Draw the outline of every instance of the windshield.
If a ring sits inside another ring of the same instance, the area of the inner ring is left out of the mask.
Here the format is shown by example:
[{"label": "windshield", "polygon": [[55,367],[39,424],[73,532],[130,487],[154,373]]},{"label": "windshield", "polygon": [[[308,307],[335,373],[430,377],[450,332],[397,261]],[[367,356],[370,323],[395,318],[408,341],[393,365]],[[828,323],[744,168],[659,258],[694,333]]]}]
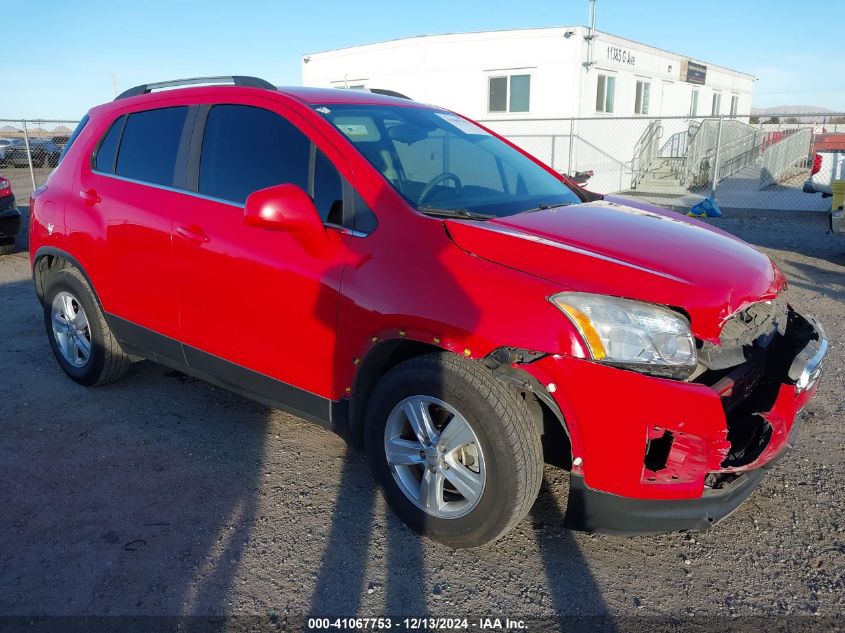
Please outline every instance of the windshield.
[{"label": "windshield", "polygon": [[451,212],[468,217],[502,217],[525,211],[581,202],[578,196],[557,178],[519,152],[473,123],[451,113],[415,107],[343,104],[317,107],[318,111],[336,126],[407,201],[422,212]]}]

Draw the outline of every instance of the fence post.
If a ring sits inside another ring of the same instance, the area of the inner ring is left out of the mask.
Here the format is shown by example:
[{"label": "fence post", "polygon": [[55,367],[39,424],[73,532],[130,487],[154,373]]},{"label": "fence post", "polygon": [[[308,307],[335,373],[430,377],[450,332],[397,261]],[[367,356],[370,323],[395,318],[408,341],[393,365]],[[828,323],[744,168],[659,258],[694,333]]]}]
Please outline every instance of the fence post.
[{"label": "fence post", "polygon": [[567,172],[570,176],[573,175],[572,168],[573,151],[574,131],[574,118],[570,118],[569,142],[568,155],[568,161]]},{"label": "fence post", "polygon": [[22,121],[23,127],[24,137],[29,169],[31,178],[32,186],[32,190],[35,191],[36,187],[33,166],[31,151],[29,141],[27,125],[26,119]]},{"label": "fence post", "polygon": [[550,166],[557,171],[557,168],[555,167],[556,139],[556,135],[552,133],[551,140],[551,159]]},{"label": "fence post", "polygon": [[719,178],[720,155],[722,135],[723,115],[719,115],[719,123],[718,127],[714,159],[713,176],[713,181],[711,191],[711,195],[715,201],[715,199],[717,186]]}]

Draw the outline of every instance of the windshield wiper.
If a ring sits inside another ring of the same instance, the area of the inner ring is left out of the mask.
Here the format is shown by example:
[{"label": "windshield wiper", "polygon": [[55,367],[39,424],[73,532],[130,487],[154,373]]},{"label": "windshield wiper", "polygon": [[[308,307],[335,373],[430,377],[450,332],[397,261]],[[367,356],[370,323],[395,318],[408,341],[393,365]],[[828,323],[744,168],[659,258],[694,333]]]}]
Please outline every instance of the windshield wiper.
[{"label": "windshield wiper", "polygon": [[545,203],[541,203],[535,208],[529,209],[523,212],[531,212],[541,210],[547,210],[576,204],[572,202],[562,202],[564,203],[551,204]]},{"label": "windshield wiper", "polygon": [[495,215],[472,212],[464,208],[456,209],[443,209],[424,206],[418,208],[423,214],[440,217],[455,218],[477,220],[490,220],[499,217]]}]

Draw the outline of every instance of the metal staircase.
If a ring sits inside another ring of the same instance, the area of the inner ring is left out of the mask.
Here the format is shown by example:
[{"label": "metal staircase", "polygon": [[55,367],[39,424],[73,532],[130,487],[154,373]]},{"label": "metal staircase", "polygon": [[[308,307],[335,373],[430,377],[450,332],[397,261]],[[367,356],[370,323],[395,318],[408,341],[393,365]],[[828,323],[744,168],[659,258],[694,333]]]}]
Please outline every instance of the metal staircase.
[{"label": "metal staircase", "polygon": [[635,146],[632,164],[632,189],[641,192],[672,195],[685,193],[691,190],[712,188],[714,181],[720,182],[774,155],[773,147],[777,144],[796,145],[799,154],[804,145],[809,145],[803,137],[793,142],[785,143],[789,136],[772,138],[772,134],[737,120],[712,118],[700,122],[690,121],[688,129],[671,135],[664,143],[660,144],[663,128],[660,120],[651,121]]}]

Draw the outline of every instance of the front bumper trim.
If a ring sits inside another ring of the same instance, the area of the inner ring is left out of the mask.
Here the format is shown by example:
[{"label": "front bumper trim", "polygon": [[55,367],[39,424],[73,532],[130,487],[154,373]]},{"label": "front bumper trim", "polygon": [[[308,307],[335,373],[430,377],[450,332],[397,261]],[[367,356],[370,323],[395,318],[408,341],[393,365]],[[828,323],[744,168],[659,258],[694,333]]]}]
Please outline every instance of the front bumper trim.
[{"label": "front bumper trim", "polygon": [[672,500],[639,499],[619,496],[591,489],[586,486],[582,477],[570,473],[570,490],[565,525],[568,529],[621,536],[654,534],[677,531],[691,530],[706,531],[735,511],[754,492],[765,472],[765,467],[747,472],[726,487],[716,490],[708,490],[701,498]]}]

